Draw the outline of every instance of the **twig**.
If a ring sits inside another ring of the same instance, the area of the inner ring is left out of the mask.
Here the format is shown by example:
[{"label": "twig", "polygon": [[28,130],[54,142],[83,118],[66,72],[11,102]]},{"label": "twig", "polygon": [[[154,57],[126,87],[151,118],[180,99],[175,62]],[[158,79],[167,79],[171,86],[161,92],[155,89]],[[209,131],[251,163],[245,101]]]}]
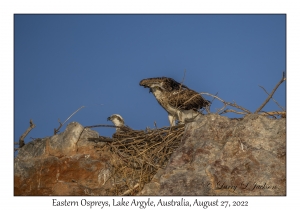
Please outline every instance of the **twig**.
[{"label": "twig", "polygon": [[235,103],[233,103],[227,102],[216,96],[208,93],[201,92],[200,94],[203,94],[208,95],[219,100],[225,104],[228,105],[235,107],[241,110],[242,110],[248,114],[250,114],[252,113],[248,110],[240,106]]},{"label": "twig", "polygon": [[25,138],[32,129],[35,128],[35,124],[33,123],[31,119],[30,120],[30,125],[27,129],[21,136],[19,139],[19,148],[21,148],[25,145],[24,140]]},{"label": "twig", "polygon": [[108,138],[88,138],[89,141],[100,142],[113,142],[113,139],[106,137]]},{"label": "twig", "polygon": [[234,110],[228,109],[227,109],[225,110],[224,111],[220,113],[220,115],[226,113],[232,112],[233,113],[245,115],[248,113],[243,112],[239,112]]},{"label": "twig", "polygon": [[122,126],[109,125],[103,124],[98,124],[100,125],[86,126],[83,128],[88,128],[101,127],[106,127],[117,128],[121,128]]},{"label": "twig", "polygon": [[[215,99],[214,97],[211,102],[211,105],[212,103]],[[216,97],[218,95],[218,91],[215,95]]]},{"label": "twig", "polygon": [[[81,136],[85,130],[87,128],[102,127],[108,127],[117,128],[121,128],[124,126],[116,126],[112,125],[98,124],[100,125],[86,126],[84,128],[81,132],[78,138],[77,142],[78,142]],[[106,142],[110,142],[111,141],[106,141]],[[101,141],[105,142],[104,140]],[[95,139],[97,139],[96,137]],[[99,139],[98,141],[100,141]],[[77,146],[77,143],[76,144]]]},{"label": "twig", "polygon": [[[228,104],[224,103],[223,107],[217,110],[216,113],[222,114],[221,113],[221,111],[225,109],[227,105]],[[223,112],[222,111],[222,113],[223,113]]]},{"label": "twig", "polygon": [[[210,108],[212,104],[215,99],[214,97],[211,102],[210,102],[208,106],[205,107],[205,109],[209,115],[210,113]],[[215,95],[216,97],[218,95],[218,91]],[[224,109],[226,106],[227,105],[224,105]],[[221,108],[221,110],[222,110],[222,109]],[[217,110],[217,112],[218,112],[218,111]]]},{"label": "twig", "polygon": [[[284,111],[285,111],[283,107],[279,105],[279,103],[272,97],[271,96],[272,99],[278,106],[279,107]],[[269,94],[265,89],[264,87],[260,86],[258,87],[260,87],[265,91],[268,96]]]},{"label": "twig", "polygon": [[[156,123],[156,121],[154,121],[154,123],[156,130],[158,129]],[[159,137],[160,135],[161,139],[163,138],[160,133],[159,131]],[[174,119],[174,118],[173,117],[173,119]],[[170,127],[171,129],[171,126]]]},{"label": "twig", "polygon": [[281,112],[277,111],[263,112],[262,110],[262,113],[259,113],[260,115],[267,116],[281,115],[281,117],[285,118],[286,114],[286,112],[285,111]]},{"label": "twig", "polygon": [[[186,73],[186,68],[184,71],[184,75],[180,86],[181,89],[182,84],[183,85]],[[178,90],[180,91],[180,89]]]},{"label": "twig", "polygon": [[272,91],[271,93],[264,102],[254,113],[257,113],[262,110],[262,109],[268,102],[272,97],[275,92],[280,85],[280,84],[286,80],[284,72],[283,71],[283,75],[281,79]]},{"label": "twig", "polygon": [[54,130],[54,135],[58,133],[63,124],[61,123],[59,119],[58,119],[60,126],[56,129],[55,127]]},{"label": "twig", "polygon": [[59,131],[62,126],[75,114],[81,109],[85,106],[83,106],[78,109],[73,113],[62,123],[61,123],[59,119],[59,123],[60,125],[56,130],[54,127],[54,135],[56,135]]},{"label": "twig", "polygon": [[83,106],[81,107],[74,112],[74,113],[69,116],[69,118],[67,118],[63,124],[64,124],[75,114],[81,109],[85,107]]},{"label": "twig", "polygon": [[139,187],[139,184],[136,184],[133,188],[126,191],[122,194],[122,196],[127,195],[131,192],[138,187]]}]

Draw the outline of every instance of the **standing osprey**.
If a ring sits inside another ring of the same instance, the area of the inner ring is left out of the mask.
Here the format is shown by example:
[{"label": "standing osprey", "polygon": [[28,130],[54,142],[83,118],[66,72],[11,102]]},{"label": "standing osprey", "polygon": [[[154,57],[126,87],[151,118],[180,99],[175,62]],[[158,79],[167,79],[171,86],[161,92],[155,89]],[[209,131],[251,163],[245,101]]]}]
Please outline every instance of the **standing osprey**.
[{"label": "standing osprey", "polygon": [[198,109],[207,106],[210,102],[206,100],[198,93],[190,89],[186,86],[179,83],[172,78],[162,77],[155,78],[150,78],[141,80],[139,84],[146,88],[150,88],[150,90],[156,98],[159,104],[168,112],[168,116],[171,127],[175,125],[175,120],[177,120],[181,123],[185,123],[186,120],[194,118],[199,115]]}]

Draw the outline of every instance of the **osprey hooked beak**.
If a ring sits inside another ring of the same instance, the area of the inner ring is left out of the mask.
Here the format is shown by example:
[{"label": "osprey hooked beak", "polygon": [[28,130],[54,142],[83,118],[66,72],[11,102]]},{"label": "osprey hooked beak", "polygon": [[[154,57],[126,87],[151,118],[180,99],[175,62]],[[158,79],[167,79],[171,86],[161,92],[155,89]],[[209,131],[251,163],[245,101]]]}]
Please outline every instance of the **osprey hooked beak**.
[{"label": "osprey hooked beak", "polygon": [[108,116],[107,121],[111,121],[111,118],[109,117]]}]

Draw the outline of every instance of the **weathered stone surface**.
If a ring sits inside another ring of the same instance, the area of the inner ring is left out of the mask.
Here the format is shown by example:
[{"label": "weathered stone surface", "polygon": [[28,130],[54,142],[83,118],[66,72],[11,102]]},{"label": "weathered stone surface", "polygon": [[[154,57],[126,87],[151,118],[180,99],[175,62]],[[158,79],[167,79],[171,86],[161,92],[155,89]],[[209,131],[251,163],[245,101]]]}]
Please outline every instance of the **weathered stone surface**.
[{"label": "weathered stone surface", "polygon": [[108,159],[104,157],[100,158],[97,160],[93,159],[88,155],[76,155],[60,158],[52,156],[42,159],[31,160],[30,164],[23,162],[18,165],[22,164],[22,169],[27,172],[26,174],[18,172],[15,172],[15,178],[14,182],[15,186],[15,195],[106,195],[113,194],[109,192],[110,187],[101,188],[103,183],[102,171],[106,169],[105,163]]},{"label": "weathered stone surface", "polygon": [[185,134],[182,140],[182,145],[172,155],[168,165],[164,171],[156,175],[151,182],[147,184],[139,195],[153,195],[153,191],[157,195],[286,195],[286,123],[285,119],[271,119],[266,117],[255,115],[249,115],[242,119],[230,119],[217,115],[212,114],[203,116],[198,121],[187,124]]},{"label": "weathered stone surface", "polygon": [[108,184],[101,188],[104,183],[110,174],[108,164],[112,154],[109,151],[100,153],[97,148],[103,147],[105,143],[97,143],[88,141],[88,138],[96,138],[100,135],[95,131],[88,129],[83,130],[83,126],[76,122],[69,124],[64,132],[50,137],[35,140],[27,144],[19,150],[19,154],[15,159],[14,170],[14,179],[15,195],[107,195],[112,194],[110,191],[111,185]]},{"label": "weathered stone surface", "polygon": [[[181,145],[172,155],[165,169],[159,169],[151,181],[145,185],[139,195],[286,195],[286,119],[273,119],[256,115],[249,115],[241,119],[231,119],[213,114],[199,117],[197,121],[187,124]],[[113,153],[104,149],[107,143],[95,143],[87,138],[96,138],[100,135],[93,130],[85,129],[78,123],[74,122],[69,124],[64,132],[53,136],[35,140],[21,148],[18,155],[15,159],[14,172],[14,195],[115,195],[117,187],[123,181],[122,177],[116,178],[110,178],[115,170],[111,161],[116,159]],[[137,180],[132,180],[132,187],[134,186]]]},{"label": "weathered stone surface", "polygon": [[56,156],[63,156],[77,154],[78,144],[82,150],[84,146],[90,148],[93,144],[89,141],[87,141],[87,138],[96,138],[100,135],[97,132],[86,128],[83,132],[84,127],[76,122],[71,122],[66,128],[64,132],[54,135],[51,137],[47,137],[42,139],[38,139],[30,142],[20,149],[17,158],[22,159],[26,159],[35,157]]}]

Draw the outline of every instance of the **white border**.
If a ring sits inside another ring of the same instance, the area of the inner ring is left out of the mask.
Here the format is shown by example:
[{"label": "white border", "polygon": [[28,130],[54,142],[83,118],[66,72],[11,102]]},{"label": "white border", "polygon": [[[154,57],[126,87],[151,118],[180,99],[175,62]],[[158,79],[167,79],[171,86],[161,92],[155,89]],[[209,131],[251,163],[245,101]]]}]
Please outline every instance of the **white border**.
[{"label": "white border", "polygon": [[[298,206],[298,185],[299,159],[297,147],[300,141],[296,137],[296,130],[299,126],[296,121],[297,113],[299,90],[299,51],[299,28],[300,22],[298,5],[297,1],[276,1],[254,0],[248,1],[234,0],[213,0],[209,1],[205,0],[180,1],[176,0],[170,1],[154,0],[150,1],[134,0],[103,1],[99,0],[85,1],[73,1],[53,0],[49,1],[33,0],[26,1],[22,0],[2,0],[0,4],[0,26],[1,30],[0,37],[0,60],[1,66],[0,77],[1,103],[1,116],[5,116],[1,120],[1,130],[4,134],[1,140],[1,172],[2,187],[1,190],[1,205],[3,209],[31,208],[31,210],[38,209],[52,209],[52,197],[13,197],[13,159],[12,157],[13,125],[13,22],[14,14],[37,13],[41,14],[46,13],[50,14],[59,13],[65,14],[68,13],[85,13],[104,14],[111,13],[116,14],[135,13],[140,14],[144,13],[157,14],[177,13],[214,14],[242,14],[246,13],[251,14],[261,14],[274,13],[287,14],[287,89],[288,121],[287,146],[288,168],[287,181],[288,185],[287,190],[287,196],[279,197],[202,197],[199,199],[208,200],[214,200],[217,198],[220,200],[248,200],[251,205],[246,209],[276,209],[293,206]],[[91,200],[112,199],[111,197],[66,197],[69,200],[80,200],[84,198]],[[195,199],[192,197],[184,197],[191,201]],[[139,197],[140,200],[147,200],[147,197]],[[158,197],[152,197],[153,200],[158,200]],[[54,197],[62,200],[64,197]],[[167,200],[169,197],[162,197]],[[89,207],[83,207],[85,210]]]}]

